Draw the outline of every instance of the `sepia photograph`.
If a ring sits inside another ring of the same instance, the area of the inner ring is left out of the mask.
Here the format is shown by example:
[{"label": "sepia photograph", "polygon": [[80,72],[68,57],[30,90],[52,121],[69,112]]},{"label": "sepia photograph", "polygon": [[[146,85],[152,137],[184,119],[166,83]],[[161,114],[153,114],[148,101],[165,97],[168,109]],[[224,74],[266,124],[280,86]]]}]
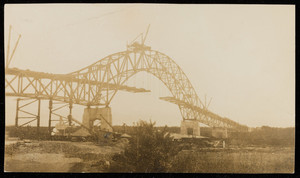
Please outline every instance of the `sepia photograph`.
[{"label": "sepia photograph", "polygon": [[295,170],[295,5],[205,4],[130,4],[73,3],[69,4],[4,4],[4,15],[5,114],[4,172],[97,173],[278,173],[294,174]]}]

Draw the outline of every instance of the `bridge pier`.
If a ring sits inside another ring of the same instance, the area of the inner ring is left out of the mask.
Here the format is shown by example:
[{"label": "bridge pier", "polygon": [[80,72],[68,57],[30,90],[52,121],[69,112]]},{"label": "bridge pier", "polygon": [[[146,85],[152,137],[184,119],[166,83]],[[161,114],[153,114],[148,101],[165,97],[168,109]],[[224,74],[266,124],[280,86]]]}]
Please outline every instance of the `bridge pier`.
[{"label": "bridge pier", "polygon": [[111,132],[113,131],[112,126],[112,118],[111,109],[110,107],[98,108],[94,108],[88,107],[84,109],[83,119],[82,124],[88,128],[92,129],[94,121],[99,120],[101,121],[101,124],[100,129],[104,131],[108,131]]},{"label": "bridge pier", "polygon": [[187,135],[200,136],[200,128],[199,121],[193,120],[185,120],[181,121],[181,134]]}]

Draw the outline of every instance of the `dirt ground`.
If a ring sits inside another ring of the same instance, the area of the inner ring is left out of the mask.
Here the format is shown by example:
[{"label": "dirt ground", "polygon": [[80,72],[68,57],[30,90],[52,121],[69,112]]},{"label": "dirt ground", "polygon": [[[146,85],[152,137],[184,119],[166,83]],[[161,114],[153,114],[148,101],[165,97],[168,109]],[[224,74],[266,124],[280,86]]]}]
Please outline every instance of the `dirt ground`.
[{"label": "dirt ground", "polygon": [[27,140],[23,141],[13,140],[7,140],[5,143],[5,159],[4,170],[7,172],[102,172],[106,167],[110,165],[110,158],[113,154],[121,152],[125,147],[127,140],[121,140],[115,143],[100,145],[90,142],[81,142],[59,141],[39,141]]}]

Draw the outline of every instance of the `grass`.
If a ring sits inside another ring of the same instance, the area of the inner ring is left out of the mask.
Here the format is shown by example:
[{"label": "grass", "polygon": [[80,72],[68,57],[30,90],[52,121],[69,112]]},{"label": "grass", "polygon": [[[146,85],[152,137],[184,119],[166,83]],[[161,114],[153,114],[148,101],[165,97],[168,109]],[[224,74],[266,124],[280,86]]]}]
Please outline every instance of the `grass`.
[{"label": "grass", "polygon": [[[184,150],[172,158],[171,167],[167,172],[188,173],[294,173],[294,152],[293,147],[289,147],[285,148],[281,147],[273,147],[259,148],[255,148],[215,149],[198,149]],[[105,165],[105,161],[110,160],[110,155],[105,155],[98,153],[93,153],[91,150],[74,145],[67,142],[40,142],[35,145],[27,145],[26,147],[16,144],[5,146],[5,153],[8,157],[16,152],[29,153],[33,151],[43,153],[64,153],[66,157],[76,157],[82,159],[82,162],[74,164],[69,171],[72,172],[106,172],[107,165]]]},{"label": "grass", "polygon": [[10,156],[14,154],[18,149],[18,144],[12,144],[10,145],[6,145],[5,148],[5,155],[10,155]]},{"label": "grass", "polygon": [[[240,148],[234,149],[198,149],[205,146],[197,144],[183,144],[182,149],[188,149],[180,152],[175,156],[171,158],[171,168],[166,172],[191,173],[294,173],[294,128],[275,128],[263,127],[250,133],[239,133],[229,138],[226,144]],[[23,146],[16,144],[5,146],[5,155],[11,155],[16,152],[25,153],[35,152],[46,153],[62,153],[67,157],[74,157],[82,159],[82,162],[74,164],[70,171],[73,172],[101,172],[106,171],[107,167],[106,162],[113,155],[95,153],[89,148],[77,146],[67,142],[51,142],[39,142],[38,144]],[[17,136],[23,138],[27,138],[41,140],[47,139],[47,128],[41,128],[41,135],[36,135],[36,128],[29,127],[16,129],[12,127],[5,131],[10,131],[10,136]],[[243,148],[254,144],[256,148]],[[107,145],[102,142],[102,146]],[[111,149],[115,148],[111,144]],[[290,146],[285,148],[282,146]],[[134,128],[131,128],[133,133]],[[129,166],[125,164],[124,166]]]},{"label": "grass", "polygon": [[185,151],[181,152],[173,159],[172,166],[171,170],[169,172],[199,173],[294,173],[294,152],[292,149],[276,148],[278,149],[270,148],[266,148],[258,151],[257,149],[251,150],[242,149],[236,150],[221,150],[207,151],[209,150]]}]

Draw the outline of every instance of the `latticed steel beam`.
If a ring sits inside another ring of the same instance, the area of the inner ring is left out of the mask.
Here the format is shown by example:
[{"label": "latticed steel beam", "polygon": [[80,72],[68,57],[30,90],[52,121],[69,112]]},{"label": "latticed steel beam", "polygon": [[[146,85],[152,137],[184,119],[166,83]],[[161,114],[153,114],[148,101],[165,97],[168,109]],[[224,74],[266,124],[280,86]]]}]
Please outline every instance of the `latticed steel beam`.
[{"label": "latticed steel beam", "polygon": [[240,124],[227,118],[219,116],[220,115],[215,114],[210,111],[206,109],[200,108],[197,106],[190,105],[190,104],[183,101],[177,99],[173,97],[160,97],[161,100],[167,101],[183,107],[181,108],[186,109],[190,109],[197,112],[197,114],[205,116],[206,117],[201,118],[199,121],[209,126],[216,127],[223,127],[236,129],[242,131],[247,131],[248,127]]},{"label": "latticed steel beam", "polygon": [[109,91],[114,90],[122,90],[135,93],[142,92],[150,92],[150,90],[112,83],[108,83],[96,81],[92,80],[84,79],[79,79],[74,76],[65,75],[59,74],[57,75],[18,69],[14,68],[12,69],[8,68],[10,69],[6,69],[5,88],[7,96],[18,96],[34,98],[51,99],[59,101],[67,102],[72,101],[77,104],[86,105],[103,105],[107,102],[101,102],[107,97],[103,94],[103,90],[109,89]]},{"label": "latticed steel beam", "polygon": [[124,85],[126,81],[139,72],[146,72],[153,75],[163,82],[172,94],[172,100],[170,97],[168,100],[178,105],[183,119],[190,119],[197,120],[211,126],[219,126],[239,129],[244,127],[229,119],[221,117],[211,112],[206,110],[205,106],[200,100],[187,76],[180,67],[168,56],[160,52],[153,50],[148,46],[137,44],[133,44],[125,51],[116,53],[108,56],[98,61],[93,64],[82,69],[68,74],[52,74],[12,68],[6,69],[5,87],[7,96],[21,96],[34,98],[38,97],[40,98],[56,100],[64,102],[84,105],[89,106],[109,105],[116,94],[120,90],[135,92],[149,92],[149,90],[141,89],[130,87]]}]

